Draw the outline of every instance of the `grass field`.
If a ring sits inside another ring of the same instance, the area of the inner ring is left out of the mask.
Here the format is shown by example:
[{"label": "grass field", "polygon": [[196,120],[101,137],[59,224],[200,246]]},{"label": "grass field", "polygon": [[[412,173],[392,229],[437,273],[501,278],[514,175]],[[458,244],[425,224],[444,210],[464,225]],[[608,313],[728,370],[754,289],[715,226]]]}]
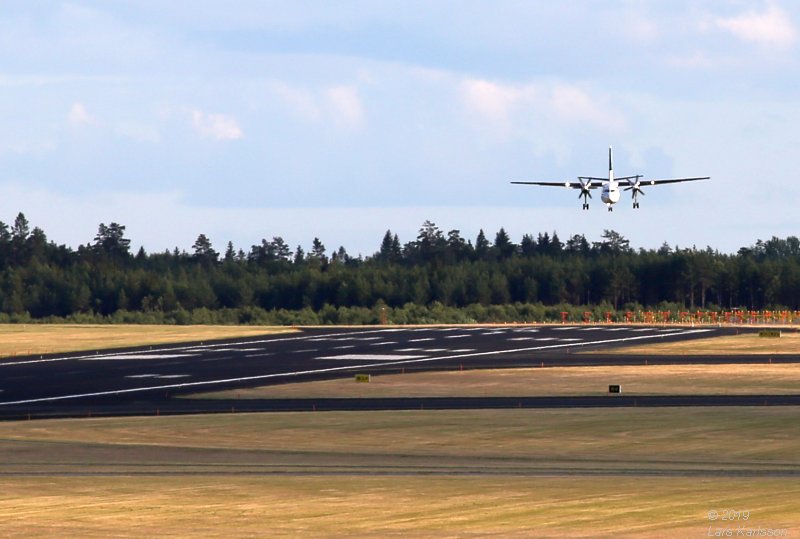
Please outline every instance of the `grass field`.
[{"label": "grass field", "polygon": [[15,324],[1,324],[0,329],[0,357],[24,355],[56,353],[126,347],[143,345],[175,343],[252,336],[284,332],[295,331],[293,328],[257,326],[181,326],[159,325],[130,325],[34,324],[29,325]]},{"label": "grass field", "polygon": [[[741,509],[750,511],[749,527],[788,529],[788,537],[795,537],[800,527],[800,486],[796,480],[756,479],[640,478],[418,477],[182,477],[165,478],[141,477],[113,478],[4,478],[0,501],[3,537],[38,538],[63,537],[243,537],[430,538],[534,537],[651,538],[708,537],[708,510]],[[728,523],[726,527],[736,531],[736,524]]]},{"label": "grass field", "polygon": [[608,384],[621,384],[624,394],[649,395],[800,394],[800,364],[750,364],[746,365],[675,365],[574,367],[470,370],[381,375],[373,375],[369,383],[357,383],[351,378],[287,384],[196,394],[190,398],[247,399],[252,398],[323,398],[432,397],[478,397],[598,395],[608,395]]},{"label": "grass field", "polygon": [[442,411],[337,413],[237,414],[211,416],[37,421],[0,424],[0,473],[4,474],[0,502],[3,536],[178,536],[473,537],[494,536],[665,537],[705,535],[709,509],[750,510],[751,524],[800,532],[800,422],[796,408],[758,408]]}]

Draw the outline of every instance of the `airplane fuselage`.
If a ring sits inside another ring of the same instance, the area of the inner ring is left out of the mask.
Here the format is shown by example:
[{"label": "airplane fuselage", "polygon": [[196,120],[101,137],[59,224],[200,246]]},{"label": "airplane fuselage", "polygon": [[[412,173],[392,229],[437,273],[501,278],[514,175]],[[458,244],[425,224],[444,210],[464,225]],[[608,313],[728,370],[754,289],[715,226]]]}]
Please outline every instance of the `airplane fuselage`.
[{"label": "airplane fuselage", "polygon": [[619,202],[621,195],[618,182],[611,179],[606,183],[604,183],[601,193],[601,200],[605,203],[609,205]]},{"label": "airplane fuselage", "polygon": [[609,160],[608,181],[603,183],[601,193],[601,200],[610,207],[619,201],[621,196],[619,189],[619,183],[614,179],[613,164],[611,148],[609,148]]}]

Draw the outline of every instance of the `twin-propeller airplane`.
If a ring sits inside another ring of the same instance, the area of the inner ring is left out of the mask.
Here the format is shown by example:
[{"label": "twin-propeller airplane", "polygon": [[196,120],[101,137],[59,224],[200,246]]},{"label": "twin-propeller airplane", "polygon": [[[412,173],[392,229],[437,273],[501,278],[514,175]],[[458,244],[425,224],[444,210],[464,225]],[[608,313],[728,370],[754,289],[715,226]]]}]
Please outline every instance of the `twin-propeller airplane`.
[{"label": "twin-propeller airplane", "polygon": [[552,186],[558,186],[580,190],[579,198],[583,197],[584,201],[583,206],[584,211],[589,209],[588,198],[592,198],[591,190],[601,188],[601,201],[606,204],[608,211],[613,211],[613,205],[619,201],[621,197],[620,187],[625,191],[631,191],[633,208],[639,208],[638,195],[645,195],[641,187],[673,183],[703,180],[711,179],[708,177],[701,177],[643,180],[643,175],[637,175],[615,178],[613,170],[612,150],[609,146],[609,163],[608,178],[579,176],[577,182],[524,182],[520,181],[510,182],[514,184]]}]

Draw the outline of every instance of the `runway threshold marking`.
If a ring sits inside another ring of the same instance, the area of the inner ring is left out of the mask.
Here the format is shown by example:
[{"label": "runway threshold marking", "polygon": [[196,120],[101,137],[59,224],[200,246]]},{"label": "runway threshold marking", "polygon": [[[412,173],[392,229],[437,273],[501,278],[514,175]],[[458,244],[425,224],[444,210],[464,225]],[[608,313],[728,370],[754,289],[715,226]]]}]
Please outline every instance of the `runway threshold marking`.
[{"label": "runway threshold marking", "polygon": [[[275,373],[243,377],[210,380],[115,390],[29,399],[4,402],[0,402],[0,406],[49,402],[79,398],[126,394],[172,389],[198,388],[211,385],[240,382],[246,382],[304,375],[337,372],[390,365],[395,365],[487,356],[581,346],[589,346],[660,338],[660,335],[642,335],[630,337],[549,345],[502,350],[497,350],[404,360],[399,360],[357,365],[350,365],[281,373]],[[713,331],[712,329],[693,329],[680,332],[674,335],[688,335]]]}]

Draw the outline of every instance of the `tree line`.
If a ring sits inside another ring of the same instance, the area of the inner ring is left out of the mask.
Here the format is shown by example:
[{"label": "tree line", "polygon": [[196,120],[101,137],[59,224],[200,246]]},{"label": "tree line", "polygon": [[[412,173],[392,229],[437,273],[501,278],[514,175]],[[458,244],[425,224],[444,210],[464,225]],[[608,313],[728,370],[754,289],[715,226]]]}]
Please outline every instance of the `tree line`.
[{"label": "tree line", "polygon": [[134,254],[122,224],[100,224],[94,240],[75,249],[49,241],[43,229],[32,228],[21,212],[10,226],[0,221],[0,321],[56,320],[197,323],[382,323],[560,320],[560,312],[568,312],[575,321],[586,311],[769,309],[800,310],[800,240],[793,236],[759,241],[732,254],[706,249],[672,247],[665,243],[660,248],[634,250],[620,233],[607,229],[596,243],[579,234],[562,241],[556,233],[525,234],[516,244],[502,227],[491,239],[481,230],[475,240],[464,238],[458,230],[442,231],[430,220],[422,225],[416,238],[404,243],[389,229],[372,255],[352,257],[343,246],[329,252],[319,238],[314,238],[307,253],[300,245],[293,249],[280,237],[266,238],[246,251],[230,243],[219,253],[205,234],[200,234],[189,252],[178,249],[149,253],[142,247]]}]

